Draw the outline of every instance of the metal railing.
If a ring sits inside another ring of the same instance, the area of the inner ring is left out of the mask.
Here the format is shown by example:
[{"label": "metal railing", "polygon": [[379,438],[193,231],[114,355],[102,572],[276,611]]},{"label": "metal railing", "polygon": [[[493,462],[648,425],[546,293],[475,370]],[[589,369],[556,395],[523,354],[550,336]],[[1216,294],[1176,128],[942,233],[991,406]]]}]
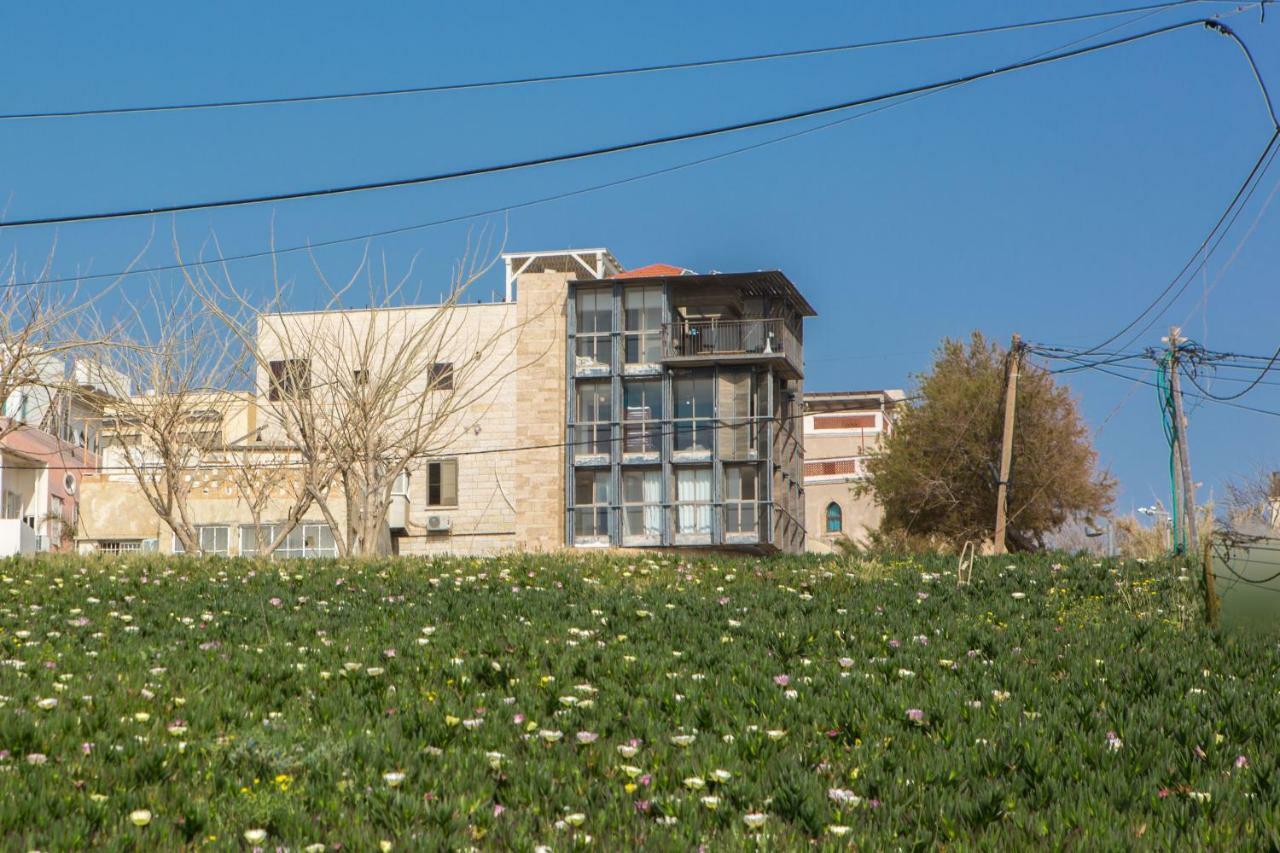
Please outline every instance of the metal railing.
[{"label": "metal railing", "polygon": [[758,318],[739,320],[712,320],[682,321],[664,325],[662,331],[663,356],[670,357],[706,356],[744,354],[774,354],[794,359],[799,357],[799,346],[794,334],[782,318]]}]

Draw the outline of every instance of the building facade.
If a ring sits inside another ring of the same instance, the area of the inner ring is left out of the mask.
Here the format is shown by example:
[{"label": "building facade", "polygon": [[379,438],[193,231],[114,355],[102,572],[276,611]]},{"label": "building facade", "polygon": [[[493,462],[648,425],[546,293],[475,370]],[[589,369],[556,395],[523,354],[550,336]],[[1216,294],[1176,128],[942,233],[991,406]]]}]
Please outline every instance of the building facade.
[{"label": "building facade", "polygon": [[825,554],[834,551],[842,539],[864,544],[869,533],[879,527],[883,512],[871,495],[856,495],[855,486],[866,477],[866,458],[880,448],[882,440],[892,431],[894,406],[904,398],[903,391],[887,390],[839,392],[808,392],[804,399],[804,439],[806,451],[804,472],[807,550]]},{"label": "building facade", "polygon": [[99,445],[98,423],[102,398],[90,382],[85,363],[70,362],[59,354],[31,358],[32,382],[15,388],[3,405],[0,445],[0,556],[72,549],[80,522],[81,486],[84,474],[96,468]]},{"label": "building facade", "polygon": [[[434,324],[446,330],[427,374],[474,387],[450,390],[455,403],[441,419],[436,442],[409,461],[395,481],[386,520],[386,552],[402,554],[489,554],[503,551],[609,547],[720,548],[794,552],[804,551],[803,434],[800,428],[803,373],[803,322],[814,310],[780,271],[701,275],[662,265],[626,272],[606,249],[507,254],[504,298],[498,301],[391,309],[284,313],[259,321],[258,347],[263,356],[256,390],[222,412],[215,441],[195,471],[191,504],[203,551],[228,555],[254,552],[265,527],[283,523],[288,495],[266,503],[250,519],[249,500],[226,471],[227,459],[261,444],[265,460],[290,454],[275,391],[303,380],[313,389],[342,384],[353,370],[348,353],[375,340],[386,349],[360,358],[356,371],[381,369],[398,349],[397,340]],[[83,549],[175,551],[180,546],[118,466],[111,466],[91,479]],[[334,527],[348,522],[339,500],[327,514],[311,507],[284,556],[335,555]],[[312,345],[319,338],[340,342],[334,353],[322,353]]]}]

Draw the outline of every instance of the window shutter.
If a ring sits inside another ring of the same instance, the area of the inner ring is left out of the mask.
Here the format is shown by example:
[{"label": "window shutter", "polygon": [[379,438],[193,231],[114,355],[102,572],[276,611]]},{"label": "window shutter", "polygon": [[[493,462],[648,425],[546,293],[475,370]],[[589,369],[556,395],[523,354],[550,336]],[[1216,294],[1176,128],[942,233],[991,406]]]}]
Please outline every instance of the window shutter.
[{"label": "window shutter", "polygon": [[457,469],[458,463],[456,459],[444,460],[440,465],[441,473],[441,501],[443,505],[454,506],[458,505],[457,488]]}]

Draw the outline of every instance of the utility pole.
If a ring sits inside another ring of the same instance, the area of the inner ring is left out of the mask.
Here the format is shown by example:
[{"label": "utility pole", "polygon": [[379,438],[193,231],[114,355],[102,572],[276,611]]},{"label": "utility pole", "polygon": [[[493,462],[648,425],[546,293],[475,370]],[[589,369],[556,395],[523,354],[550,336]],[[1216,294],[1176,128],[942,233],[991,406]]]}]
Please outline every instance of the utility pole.
[{"label": "utility pole", "polygon": [[1182,509],[1188,551],[1192,554],[1198,553],[1195,511],[1194,484],[1192,480],[1186,431],[1187,423],[1184,414],[1179,376],[1179,347],[1183,339],[1180,334],[1180,327],[1171,326],[1167,340],[1169,351],[1169,379],[1174,408],[1174,429],[1182,489]]},{"label": "utility pole", "polygon": [[1004,410],[1004,419],[999,474],[997,486],[997,501],[994,540],[994,553],[1001,554],[1006,553],[1007,501],[1008,484],[1012,459],[1012,447],[1016,405],[1016,395],[1020,364],[1023,348],[1020,336],[1015,333],[1011,339]]}]

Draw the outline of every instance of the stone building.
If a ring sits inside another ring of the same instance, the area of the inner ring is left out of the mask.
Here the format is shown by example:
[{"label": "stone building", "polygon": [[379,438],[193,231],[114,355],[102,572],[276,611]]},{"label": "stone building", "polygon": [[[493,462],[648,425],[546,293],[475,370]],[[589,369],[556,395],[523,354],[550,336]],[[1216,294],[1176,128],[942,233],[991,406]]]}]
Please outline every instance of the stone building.
[{"label": "stone building", "polygon": [[[387,517],[386,551],[402,554],[486,554],[509,550],[552,550],[565,547],[722,547],[760,551],[801,552],[805,547],[800,410],[803,376],[803,320],[815,311],[780,271],[700,275],[662,264],[627,272],[606,249],[504,254],[506,281],[502,301],[392,309],[284,313],[258,322],[259,350],[266,354],[255,392],[228,396],[208,421],[218,437],[193,477],[192,507],[204,551],[222,554],[250,553],[288,501],[274,501],[252,522],[245,499],[222,467],[229,454],[260,446],[265,461],[291,452],[272,415],[272,389],[301,375],[316,388],[334,381],[343,361],[297,351],[318,337],[368,339],[369,323],[394,352],[396,338],[449,313],[448,330],[430,374],[449,375],[470,358],[484,359],[485,384],[449,415],[431,452],[415,457],[396,480]],[[175,540],[118,466],[86,478],[83,549],[175,551]],[[283,553],[287,556],[324,556],[336,553],[330,524],[313,507]]]},{"label": "stone building", "polygon": [[804,442],[806,450],[804,474],[807,550],[829,554],[841,538],[864,543],[868,534],[879,526],[883,513],[871,495],[855,495],[854,488],[866,475],[865,463],[868,455],[879,449],[882,439],[892,430],[894,405],[904,398],[902,390],[886,390],[835,392],[807,392],[804,398]]}]

